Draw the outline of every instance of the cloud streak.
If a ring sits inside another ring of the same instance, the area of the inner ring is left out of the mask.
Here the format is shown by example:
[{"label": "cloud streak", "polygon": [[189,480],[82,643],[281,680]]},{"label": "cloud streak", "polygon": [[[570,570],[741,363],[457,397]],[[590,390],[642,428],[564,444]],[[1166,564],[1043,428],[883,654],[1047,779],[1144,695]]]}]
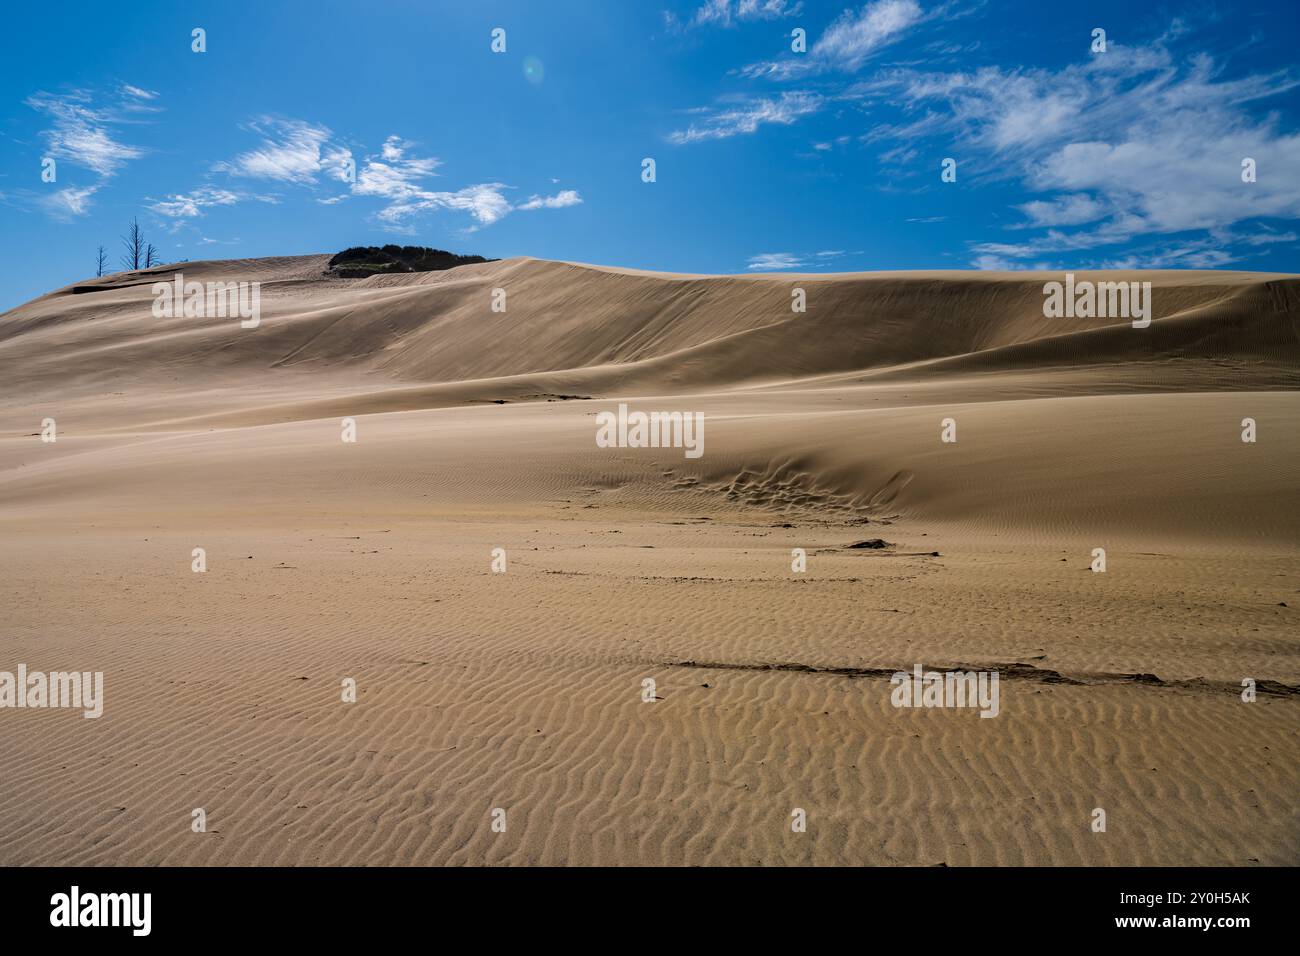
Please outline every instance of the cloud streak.
[{"label": "cloud streak", "polygon": [[282,120],[264,117],[251,124],[249,128],[263,137],[261,145],[255,149],[239,154],[231,160],[217,163],[212,169],[234,176],[264,179],[285,183],[308,184],[315,183],[331,159],[341,159],[340,151],[336,150],[327,155],[322,149],[333,134],[328,128],[297,120]]},{"label": "cloud streak", "polygon": [[824,99],[818,94],[807,92],[784,92],[778,96],[753,99],[739,105],[728,106],[705,112],[704,117],[683,130],[672,131],[667,138],[673,145],[683,145],[713,139],[723,139],[738,135],[755,133],[762,125],[791,125],[801,117],[819,111]]},{"label": "cloud streak", "polygon": [[755,271],[776,271],[793,269],[806,264],[804,259],[791,253],[781,252],[763,253],[751,257],[747,265],[747,269]]},{"label": "cloud streak", "polygon": [[782,80],[809,74],[831,72],[852,73],[858,71],[871,56],[883,48],[897,41],[911,28],[924,20],[925,16],[917,0],[873,0],[857,10],[846,10],[828,26],[805,54],[796,54],[781,60],[756,63],[742,69],[740,74],[750,77],[764,76]]}]

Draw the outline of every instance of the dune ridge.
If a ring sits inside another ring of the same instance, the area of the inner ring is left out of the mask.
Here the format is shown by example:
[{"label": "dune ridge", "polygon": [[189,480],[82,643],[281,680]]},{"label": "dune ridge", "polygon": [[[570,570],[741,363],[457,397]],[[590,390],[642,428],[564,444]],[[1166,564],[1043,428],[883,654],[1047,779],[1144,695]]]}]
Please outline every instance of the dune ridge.
[{"label": "dune ridge", "polygon": [[[603,387],[668,390],[887,369],[966,358],[969,367],[1020,368],[1192,358],[1217,361],[1264,361],[1294,373],[1299,349],[1300,279],[1263,274],[1202,272],[1078,273],[1080,280],[1152,282],[1153,327],[1135,336],[1126,320],[1044,318],[1042,285],[1053,273],[940,273],[697,277],[623,271],[528,259],[512,259],[436,272],[342,280],[320,276],[326,257],[191,263],[70,286],[0,316],[0,355],[13,362],[17,383],[33,384],[54,366],[65,376],[106,361],[160,365],[210,379],[235,370],[264,371],[311,364],[316,372],[359,370],[400,383],[434,384],[548,374],[604,373]],[[253,336],[228,321],[152,317],[150,286],[180,273],[192,281],[261,281],[265,323]],[[804,315],[790,312],[790,289],[806,288],[811,302]],[[509,292],[505,312],[491,311],[493,288]]]}]

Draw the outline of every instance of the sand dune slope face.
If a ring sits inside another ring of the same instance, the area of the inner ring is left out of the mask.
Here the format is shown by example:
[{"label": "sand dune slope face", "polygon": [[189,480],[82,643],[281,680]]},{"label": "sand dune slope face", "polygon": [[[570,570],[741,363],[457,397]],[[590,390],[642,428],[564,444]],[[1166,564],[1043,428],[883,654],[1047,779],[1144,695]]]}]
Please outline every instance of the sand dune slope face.
[{"label": "sand dune slope face", "polygon": [[[606,393],[627,384],[642,393],[729,385],[947,361],[941,370],[1155,362],[1186,359],[1249,363],[1273,374],[1293,373],[1300,355],[1296,325],[1300,311],[1300,279],[1266,275],[1202,272],[1078,273],[1079,282],[1150,281],[1154,325],[1138,336],[1125,319],[1044,318],[1042,287],[1049,274],[944,273],[718,277],[625,272],[557,262],[515,259],[436,272],[355,280],[324,280],[325,256],[198,263],[79,283],[5,314],[0,325],[0,355],[11,371],[10,387],[36,387],[58,374],[62,396],[109,375],[146,378],[182,374],[194,385],[234,372],[258,375],[249,385],[275,383],[275,371],[362,372],[392,383],[438,383],[585,370]],[[171,281],[178,272],[189,282],[260,281],[263,322],[252,333],[225,319],[157,318],[151,312],[153,283]],[[792,292],[805,290],[806,312],[792,312]]]},{"label": "sand dune slope face", "polygon": [[[11,620],[0,636],[0,669],[103,671],[105,715],[90,721],[69,710],[0,708],[0,863],[797,864],[1295,864],[1300,862],[1300,640],[1292,617],[1300,599],[1300,280],[1291,276],[1211,272],[1077,273],[1078,282],[1151,282],[1152,320],[1044,317],[1043,284],[1062,275],[938,273],[720,277],[654,274],[524,258],[365,281],[325,278],[326,255],[189,264],[77,283],[0,316],[0,592]],[[1001,713],[894,707],[889,676],[916,665],[1000,672]],[[702,450],[599,446],[597,415],[619,408],[703,414]],[[154,282],[259,282],[260,320],[153,315]],[[194,808],[209,813],[207,833],[191,829]]]},{"label": "sand dune slope face", "polygon": [[[1137,329],[1127,318],[1045,318],[1042,274],[921,273],[808,276],[704,277],[632,272],[518,258],[439,272],[354,280],[325,278],[326,256],[276,259],[197,263],[82,282],[14,310],[0,319],[4,430],[13,439],[29,438],[45,417],[62,418],[63,446],[14,443],[14,457],[26,467],[0,480],[0,496],[33,505],[87,473],[56,463],[75,447],[103,447],[106,468],[134,459],[157,468],[150,449],[129,450],[143,437],[461,406],[552,403],[539,421],[559,427],[566,460],[601,464],[591,439],[595,400],[671,396],[670,407],[708,415],[710,455],[682,463],[683,478],[723,491],[744,485],[749,503],[822,505],[830,501],[866,516],[887,506],[902,515],[1077,530],[1153,529],[1165,534],[1291,541],[1300,527],[1296,509],[1268,506],[1285,501],[1297,459],[1295,392],[1300,383],[1300,280],[1284,276],[1205,272],[1079,273],[1077,283],[1150,283],[1150,327]],[[236,319],[153,315],[154,287],[179,276],[190,282],[258,282],[261,320],[248,330]],[[315,448],[282,463],[287,470],[324,468],[333,449]],[[505,417],[466,417],[467,436],[510,428]],[[226,438],[205,446],[233,464],[244,443]],[[1239,440],[1249,418],[1264,440]],[[104,493],[141,486],[133,477]],[[387,466],[401,472],[401,451]],[[797,293],[807,311],[791,311]]]}]

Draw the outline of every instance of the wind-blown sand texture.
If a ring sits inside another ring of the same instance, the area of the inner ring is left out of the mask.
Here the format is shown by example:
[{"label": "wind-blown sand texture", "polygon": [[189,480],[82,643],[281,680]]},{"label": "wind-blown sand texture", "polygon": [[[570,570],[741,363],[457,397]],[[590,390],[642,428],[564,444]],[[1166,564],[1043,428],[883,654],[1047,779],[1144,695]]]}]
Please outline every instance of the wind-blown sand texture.
[{"label": "wind-blown sand texture", "polygon": [[[1300,279],[1227,272],[1080,273],[1078,278],[1152,281],[1155,322],[1145,330],[1118,319],[1044,319],[1042,273],[913,273],[715,277],[656,274],[527,259],[360,281],[322,278],[327,256],[184,264],[79,283],[0,315],[0,668],[104,671],[104,717],[63,710],[0,710],[0,864],[883,864],[1300,864],[1299,636]],[[917,664],[1001,671],[1001,713],[892,707],[889,675]],[[237,319],[154,318],[150,286],[178,267],[187,281],[261,281],[261,326],[242,330]],[[705,412],[705,452],[596,447],[596,411],[631,408]],[[356,418],[357,442],[340,441],[341,418]],[[807,314],[790,312],[793,288],[807,290]],[[191,572],[192,548],[207,549],[207,573]],[[507,573],[491,573],[491,549],[506,549]],[[491,312],[492,288],[508,290],[507,312]],[[791,572],[791,549],[807,549],[807,572]],[[57,420],[57,443],[39,440],[43,418]],[[957,420],[957,443],[939,441],[945,417]],[[1089,570],[1095,547],[1107,549],[1107,573]],[[1241,442],[1244,417],[1258,422],[1258,442]],[[207,811],[207,833],[191,832],[192,809]],[[492,832],[492,808],[507,810],[507,832]],[[345,677],[357,680],[358,702],[340,700]],[[793,809],[807,811],[807,833],[791,832]],[[1241,701],[1242,679],[1258,681],[1258,700]],[[1096,807],[1107,811],[1106,833],[1090,828]],[[662,699],[642,702],[645,677]]]}]

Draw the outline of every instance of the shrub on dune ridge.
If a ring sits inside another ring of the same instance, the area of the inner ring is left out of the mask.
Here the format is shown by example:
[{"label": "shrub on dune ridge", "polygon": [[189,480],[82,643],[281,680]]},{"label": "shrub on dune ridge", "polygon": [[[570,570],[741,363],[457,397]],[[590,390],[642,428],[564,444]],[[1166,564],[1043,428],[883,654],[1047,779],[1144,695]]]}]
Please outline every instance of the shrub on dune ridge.
[{"label": "shrub on dune ridge", "polygon": [[339,277],[356,278],[379,274],[437,271],[463,265],[493,261],[480,256],[462,256],[442,250],[416,246],[400,246],[392,244],[381,247],[351,247],[335,255],[329,262],[330,271]]}]

